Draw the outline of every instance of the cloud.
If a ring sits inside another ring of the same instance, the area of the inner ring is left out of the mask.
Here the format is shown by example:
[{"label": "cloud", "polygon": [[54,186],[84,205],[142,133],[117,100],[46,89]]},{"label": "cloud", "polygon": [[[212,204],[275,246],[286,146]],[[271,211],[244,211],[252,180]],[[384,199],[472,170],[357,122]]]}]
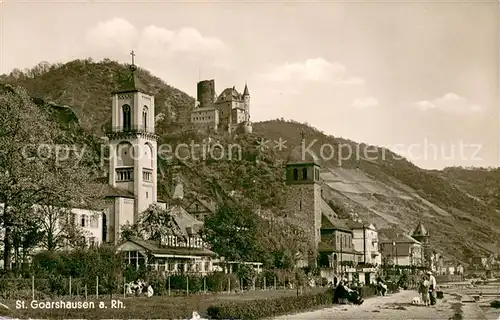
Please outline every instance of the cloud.
[{"label": "cloud", "polygon": [[[172,30],[152,25],[139,29],[126,20],[119,18],[116,18],[100,23],[87,31],[85,38],[87,45],[95,51],[106,55],[113,55],[128,54],[133,48],[139,56],[156,59],[161,59],[176,56],[191,59],[199,59],[219,57],[224,58],[228,52],[228,48],[220,39],[203,35],[196,29],[187,27],[176,30]],[[213,60],[214,63],[222,64],[220,61]]]},{"label": "cloud", "polygon": [[270,71],[263,73],[262,76],[265,80],[275,82],[303,81],[316,82],[330,82],[334,85],[364,85],[364,79],[357,77],[348,77],[345,66],[339,63],[333,63],[321,58],[312,58],[301,62],[285,63],[285,64],[273,67]]},{"label": "cloud", "polygon": [[415,107],[423,111],[438,110],[448,113],[462,114],[479,113],[484,111],[483,107],[477,105],[470,102],[465,98],[458,95],[454,93],[448,93],[440,97],[435,99],[431,101],[425,100],[419,101],[414,104]]},{"label": "cloud", "polygon": [[358,98],[354,100],[352,106],[359,109],[362,109],[376,107],[380,104],[376,98],[369,96],[371,97]]}]

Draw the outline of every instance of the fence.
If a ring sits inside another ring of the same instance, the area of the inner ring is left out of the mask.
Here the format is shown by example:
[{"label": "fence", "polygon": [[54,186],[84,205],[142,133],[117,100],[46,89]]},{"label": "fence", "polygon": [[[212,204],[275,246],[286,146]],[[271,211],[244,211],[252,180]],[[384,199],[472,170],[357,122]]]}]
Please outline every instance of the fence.
[{"label": "fence", "polygon": [[[51,278],[38,278],[34,277],[28,278],[0,278],[0,298],[7,299],[30,299],[37,300],[58,297],[91,299],[106,296],[119,296],[126,297],[132,295],[128,289],[129,283],[138,279],[127,279],[121,275],[112,281],[100,277],[90,278],[55,277]],[[178,275],[174,274],[165,276],[157,275],[150,275],[144,279],[147,285],[152,285],[155,295],[179,295],[202,294],[229,293],[247,290],[267,290],[290,289],[294,287],[294,279],[275,276],[258,276],[252,279],[239,279],[233,274],[214,273],[204,276],[192,274]],[[142,292],[148,292],[145,287]]]}]

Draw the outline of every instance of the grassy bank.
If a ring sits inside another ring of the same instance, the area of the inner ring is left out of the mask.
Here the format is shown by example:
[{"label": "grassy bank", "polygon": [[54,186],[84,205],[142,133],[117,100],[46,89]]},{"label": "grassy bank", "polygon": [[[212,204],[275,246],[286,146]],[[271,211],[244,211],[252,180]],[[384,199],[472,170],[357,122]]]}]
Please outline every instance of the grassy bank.
[{"label": "grassy bank", "polygon": [[[150,298],[144,297],[136,297],[126,298],[116,295],[112,299],[108,296],[101,299],[91,299],[87,300],[90,306],[88,308],[74,309],[68,309],[54,308],[50,309],[32,308],[31,300],[10,300],[5,303],[11,310],[0,310],[0,315],[16,318],[55,319],[114,319],[118,318],[123,319],[183,319],[191,316],[193,311],[197,311],[201,316],[206,316],[206,311],[209,306],[222,302],[253,300],[295,296],[296,290],[259,290],[245,292],[237,294],[207,294],[191,295],[182,297],[156,296]],[[303,293],[317,293],[325,291],[323,288],[315,288]],[[49,300],[41,300],[37,303],[44,302],[59,302],[58,298]],[[66,299],[63,301],[85,302],[85,299],[75,300]],[[117,308],[112,308],[113,302]],[[22,301],[24,301],[24,308],[22,308]],[[90,305],[91,301],[94,306]]]}]

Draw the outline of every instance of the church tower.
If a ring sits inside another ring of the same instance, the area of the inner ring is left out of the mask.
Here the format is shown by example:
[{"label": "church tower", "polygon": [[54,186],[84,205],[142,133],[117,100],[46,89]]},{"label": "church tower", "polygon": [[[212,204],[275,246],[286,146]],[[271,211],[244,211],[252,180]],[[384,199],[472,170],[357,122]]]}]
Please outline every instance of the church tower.
[{"label": "church tower", "polygon": [[108,133],[110,149],[109,174],[109,183],[111,187],[130,192],[134,197],[134,207],[133,214],[122,212],[128,217],[119,217],[119,221],[129,220],[130,223],[135,223],[140,213],[146,210],[149,206],[157,201],[157,145],[155,131],[155,122],[154,97],[148,94],[146,88],[139,80],[136,73],[137,69],[134,63],[135,52],[131,51],[132,63],[129,68],[129,75],[121,82],[118,90],[112,93],[112,128]]},{"label": "church tower", "polygon": [[304,133],[302,132],[301,144],[292,149],[287,159],[286,169],[287,199],[285,212],[288,218],[298,226],[303,228],[307,235],[310,241],[307,256],[308,266],[317,266],[317,250],[321,237],[320,231],[321,227],[321,219],[322,215],[321,206],[320,165],[319,159],[313,152],[308,150],[305,141]]}]

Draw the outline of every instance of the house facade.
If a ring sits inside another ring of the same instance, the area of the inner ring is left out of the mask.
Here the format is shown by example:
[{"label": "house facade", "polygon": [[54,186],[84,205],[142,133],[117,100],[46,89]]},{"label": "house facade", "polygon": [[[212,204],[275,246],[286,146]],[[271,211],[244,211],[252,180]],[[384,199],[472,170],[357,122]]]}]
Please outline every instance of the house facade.
[{"label": "house facade", "polygon": [[384,265],[411,266],[423,266],[423,252],[421,243],[405,233],[399,234],[390,231],[381,232],[381,236],[379,248],[382,257],[381,260],[381,264]]},{"label": "house facade", "polygon": [[358,262],[363,262],[366,264],[377,265],[381,265],[381,255],[379,251],[379,245],[378,232],[373,224],[366,224],[359,222],[355,221],[345,220],[346,225],[352,230],[353,234],[353,247],[355,251],[362,253],[362,259]]}]

